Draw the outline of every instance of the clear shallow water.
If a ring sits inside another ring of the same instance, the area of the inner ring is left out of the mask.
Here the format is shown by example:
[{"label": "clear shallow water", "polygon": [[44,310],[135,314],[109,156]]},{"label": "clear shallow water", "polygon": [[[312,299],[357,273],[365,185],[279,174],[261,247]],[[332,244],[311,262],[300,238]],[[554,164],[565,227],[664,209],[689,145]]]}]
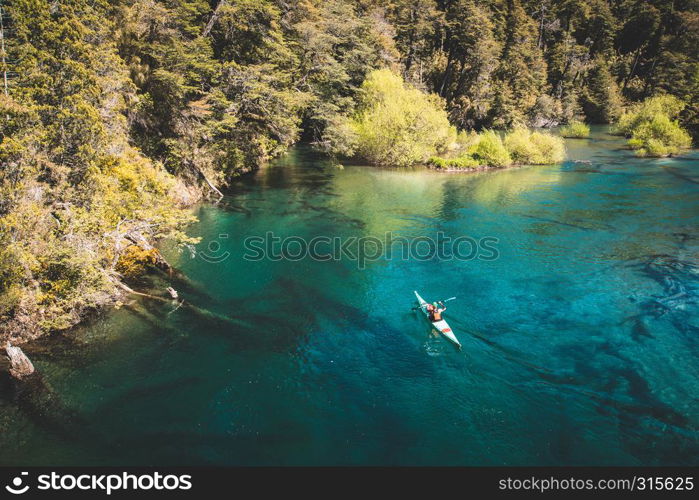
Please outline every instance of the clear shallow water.
[{"label": "clear shallow water", "polygon": [[[699,464],[699,289],[699,157],[644,161],[619,148],[621,142],[597,131],[592,140],[568,141],[570,161],[562,165],[465,175],[347,166],[342,170],[302,147],[237,185],[219,206],[202,206],[190,234],[203,236],[199,251],[215,240],[230,256],[218,265],[169,250],[169,258],[188,276],[173,283],[191,306],[173,310],[171,303],[138,302],[103,316],[91,324],[29,350],[43,375],[43,388],[30,394],[0,382],[0,464],[413,464],[417,465],[654,464]],[[450,236],[497,237],[500,256],[496,261],[376,261],[359,270],[353,261],[250,262],[243,260],[242,238],[271,231],[280,236],[383,236],[387,230],[404,237],[433,236],[439,230]],[[415,288],[427,298],[459,297],[448,303],[447,319],[464,346],[461,352],[431,332],[426,320],[411,310]]]}]

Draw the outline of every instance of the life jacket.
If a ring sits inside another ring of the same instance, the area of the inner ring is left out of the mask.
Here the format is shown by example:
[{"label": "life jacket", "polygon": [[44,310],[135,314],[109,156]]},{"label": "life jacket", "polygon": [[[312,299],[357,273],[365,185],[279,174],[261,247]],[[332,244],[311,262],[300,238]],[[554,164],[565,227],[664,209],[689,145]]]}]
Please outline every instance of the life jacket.
[{"label": "life jacket", "polygon": [[441,321],[442,319],[442,317],[441,312],[440,312],[437,310],[433,310],[430,315],[430,319],[432,322]]}]

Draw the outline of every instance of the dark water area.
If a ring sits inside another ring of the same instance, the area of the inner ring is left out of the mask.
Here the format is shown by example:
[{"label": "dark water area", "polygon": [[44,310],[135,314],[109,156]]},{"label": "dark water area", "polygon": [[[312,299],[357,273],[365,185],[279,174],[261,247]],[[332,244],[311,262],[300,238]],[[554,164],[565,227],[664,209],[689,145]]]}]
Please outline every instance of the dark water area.
[{"label": "dark water area", "polygon": [[[202,206],[189,234],[203,237],[196,256],[167,247],[168,257],[187,277],[173,280],[186,305],[144,300],[130,303],[66,334],[27,349],[42,374],[41,387],[29,395],[6,380],[0,381],[0,464],[455,465],[699,465],[699,154],[670,159],[637,159],[621,142],[597,129],[591,139],[567,141],[569,160],[560,165],[528,167],[466,175],[345,165],[344,169],[304,148],[298,148],[254,175],[237,181],[221,204]],[[280,237],[385,237],[386,231],[409,240],[437,235],[497,238],[497,260],[379,258],[360,267],[346,256],[336,260],[245,260],[243,239],[271,232]],[[429,323],[413,310],[415,289],[428,299],[452,297],[445,316],[464,347],[461,351],[431,331]],[[153,284],[161,290],[167,283],[163,276]]]}]

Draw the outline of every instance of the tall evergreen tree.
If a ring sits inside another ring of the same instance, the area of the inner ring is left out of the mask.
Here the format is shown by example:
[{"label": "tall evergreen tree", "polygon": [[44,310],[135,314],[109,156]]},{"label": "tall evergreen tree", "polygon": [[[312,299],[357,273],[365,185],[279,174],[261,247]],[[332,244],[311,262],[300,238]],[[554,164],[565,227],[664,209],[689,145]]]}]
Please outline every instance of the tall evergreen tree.
[{"label": "tall evergreen tree", "polygon": [[535,22],[524,10],[519,0],[506,0],[506,18],[503,36],[503,50],[500,60],[500,65],[496,72],[497,83],[494,102],[491,112],[492,124],[497,127],[507,127],[518,124],[526,124],[529,116],[534,109],[538,99],[546,89],[546,65],[538,46],[538,30]]}]

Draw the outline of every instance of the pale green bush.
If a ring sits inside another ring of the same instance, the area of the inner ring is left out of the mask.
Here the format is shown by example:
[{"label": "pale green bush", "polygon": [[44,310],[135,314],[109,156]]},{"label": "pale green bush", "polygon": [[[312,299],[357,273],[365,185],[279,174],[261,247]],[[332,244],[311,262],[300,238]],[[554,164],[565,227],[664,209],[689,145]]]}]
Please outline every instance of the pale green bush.
[{"label": "pale green bush", "polygon": [[579,121],[573,121],[560,129],[560,134],[562,137],[571,138],[585,138],[589,137],[590,133],[590,127],[584,123]]},{"label": "pale green bush", "polygon": [[512,159],[515,163],[522,164],[536,165],[557,163],[563,161],[565,157],[565,146],[561,138],[548,133],[537,132],[528,130],[524,128],[517,128],[507,134],[504,144]]},{"label": "pale green bush", "polygon": [[432,157],[428,160],[428,164],[433,167],[439,169],[459,169],[468,170],[476,168],[483,164],[470,155],[463,155],[455,158]]},{"label": "pale green bush", "polygon": [[635,149],[638,156],[643,156],[662,157],[677,154],[683,149],[690,147],[692,142],[689,134],[680,127],[677,121],[671,120],[668,116],[660,114],[655,116],[651,121],[644,122],[639,125],[633,130],[631,139],[627,143],[633,149]]},{"label": "pale green bush", "polygon": [[495,132],[491,130],[487,130],[478,135],[478,140],[468,148],[468,154],[482,165],[486,165],[496,167],[504,167],[512,164],[512,160],[499,135]]},{"label": "pale green bush", "polygon": [[619,118],[619,120],[613,128],[613,133],[630,137],[635,129],[639,127],[643,123],[652,121],[657,115],[664,115],[671,119],[676,119],[684,108],[685,104],[674,96],[665,95],[649,98],[633,106]]},{"label": "pale green bush", "polygon": [[324,137],[330,151],[345,155],[360,157],[372,163],[382,165],[405,166],[426,161],[433,155],[446,151],[456,138],[456,129],[449,124],[443,101],[435,94],[427,94],[403,82],[402,78],[388,69],[372,71],[362,85],[357,112],[352,117],[340,118],[331,122]]},{"label": "pale green bush", "polygon": [[684,108],[685,104],[674,96],[655,96],[635,105],[621,117],[614,129],[615,132],[630,138],[628,142],[628,146],[637,151],[637,156],[649,156],[660,157],[677,154],[683,149],[690,147],[692,142],[689,134],[681,127],[676,119]]}]

